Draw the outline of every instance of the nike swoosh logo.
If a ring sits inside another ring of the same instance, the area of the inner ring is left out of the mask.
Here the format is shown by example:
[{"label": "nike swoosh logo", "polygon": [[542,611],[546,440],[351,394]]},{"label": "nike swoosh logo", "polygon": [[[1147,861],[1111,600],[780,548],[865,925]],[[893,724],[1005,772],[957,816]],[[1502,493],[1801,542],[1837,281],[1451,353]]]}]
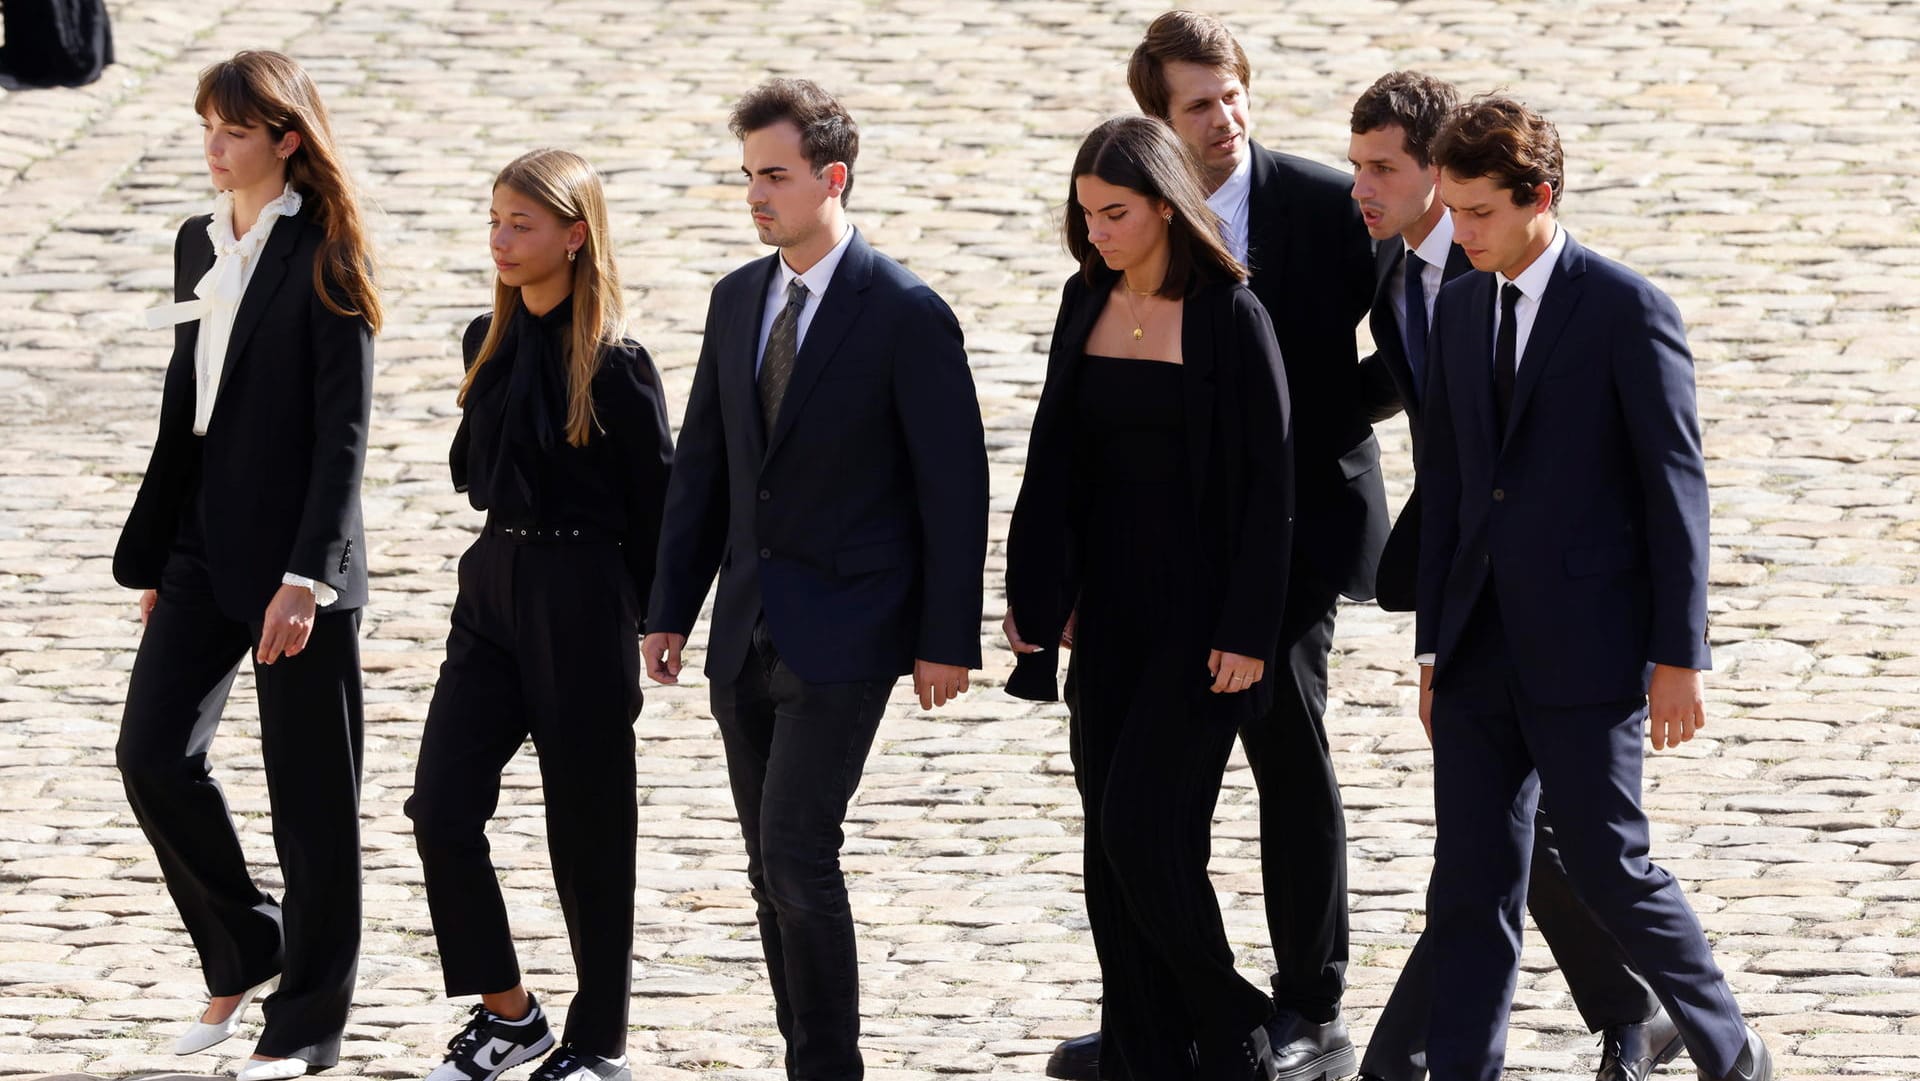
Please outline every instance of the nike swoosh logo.
[{"label": "nike swoosh logo", "polygon": [[518,1045],[508,1040],[496,1037],[474,1054],[475,1064],[489,1073],[499,1070],[510,1054]]}]

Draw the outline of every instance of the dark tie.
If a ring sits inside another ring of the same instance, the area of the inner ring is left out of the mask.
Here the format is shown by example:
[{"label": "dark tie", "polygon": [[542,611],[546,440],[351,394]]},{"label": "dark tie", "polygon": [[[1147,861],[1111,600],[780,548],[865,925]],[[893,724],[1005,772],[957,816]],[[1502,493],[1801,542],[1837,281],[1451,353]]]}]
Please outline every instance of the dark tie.
[{"label": "dark tie", "polygon": [[1495,349],[1493,378],[1499,431],[1504,438],[1513,401],[1517,367],[1516,347],[1517,339],[1516,305],[1522,294],[1516,285],[1508,283],[1502,286],[1500,322]]},{"label": "dark tie", "polygon": [[1423,278],[1427,264],[1413,251],[1408,251],[1404,260],[1404,292],[1406,316],[1403,331],[1405,338],[1405,350],[1416,393],[1423,394],[1428,325]]},{"label": "dark tie", "polygon": [[789,284],[786,303],[772,326],[764,352],[758,382],[766,431],[771,436],[792,374],[796,352],[800,315],[808,296],[808,290],[803,281],[796,277]]}]

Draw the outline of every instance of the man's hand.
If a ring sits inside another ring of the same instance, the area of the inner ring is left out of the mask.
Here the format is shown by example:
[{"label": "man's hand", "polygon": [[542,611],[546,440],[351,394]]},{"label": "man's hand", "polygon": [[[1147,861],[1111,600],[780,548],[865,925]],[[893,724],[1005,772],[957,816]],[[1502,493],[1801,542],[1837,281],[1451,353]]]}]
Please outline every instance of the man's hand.
[{"label": "man's hand", "polygon": [[657,683],[676,686],[682,667],[681,653],[687,640],[685,635],[662,632],[646,634],[641,643],[641,653],[648,677]]},{"label": "man's hand", "polygon": [[[955,699],[967,688],[969,680],[969,670],[961,666],[948,665],[917,659],[914,663],[913,676],[914,688],[923,709],[932,709]],[[1011,629],[1011,612],[1005,626]]]},{"label": "man's hand", "polygon": [[1433,740],[1432,723],[1432,712],[1433,694],[1432,687],[1433,665],[1420,665],[1418,710],[1420,719],[1430,744]]},{"label": "man's hand", "polygon": [[303,650],[311,635],[316,609],[316,601],[312,590],[304,586],[281,584],[266,609],[256,659],[259,664],[272,665],[283,656],[296,656]]},{"label": "man's hand", "polygon": [[142,590],[138,603],[138,615],[143,628],[148,624],[151,614],[157,602],[157,590],[153,589]]},{"label": "man's hand", "polygon": [[1703,699],[1703,675],[1698,670],[1655,664],[1648,693],[1650,734],[1655,751],[1676,747],[1682,742],[1689,741],[1706,722]]},{"label": "man's hand", "polygon": [[1215,677],[1210,690],[1214,693],[1238,693],[1244,691],[1260,681],[1264,674],[1264,661],[1238,654],[1215,649],[1210,651],[1207,665],[1209,673]]}]

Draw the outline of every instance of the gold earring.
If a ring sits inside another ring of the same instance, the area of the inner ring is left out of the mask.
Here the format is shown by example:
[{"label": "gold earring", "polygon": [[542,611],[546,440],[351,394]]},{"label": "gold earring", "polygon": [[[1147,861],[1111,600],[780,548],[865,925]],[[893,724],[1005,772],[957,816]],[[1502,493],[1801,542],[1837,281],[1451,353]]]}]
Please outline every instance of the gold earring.
[{"label": "gold earring", "polygon": [[569,263],[573,263],[576,259],[577,255],[577,249],[569,249],[567,256]]}]

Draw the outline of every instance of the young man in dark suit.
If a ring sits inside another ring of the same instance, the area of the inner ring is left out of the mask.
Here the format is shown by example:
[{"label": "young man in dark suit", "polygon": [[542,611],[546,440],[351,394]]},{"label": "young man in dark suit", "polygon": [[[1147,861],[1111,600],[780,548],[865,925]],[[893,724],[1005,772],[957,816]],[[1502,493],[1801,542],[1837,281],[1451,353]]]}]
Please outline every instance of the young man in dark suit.
[{"label": "young man in dark suit", "polygon": [[[1439,172],[1430,155],[1433,140],[1459,103],[1452,85],[1422,73],[1402,71],[1380,77],[1356,102],[1351,114],[1349,160],[1353,168],[1353,194],[1371,235],[1378,241],[1379,288],[1369,315],[1376,351],[1362,362],[1371,420],[1379,421],[1405,408],[1416,459],[1423,445],[1421,391],[1425,384],[1428,317],[1442,284],[1472,271],[1471,261],[1453,239],[1453,223],[1438,195]],[[1616,943],[1572,890],[1544,816],[1536,819],[1528,907],[1561,968],[1580,1013],[1592,1031],[1603,1033],[1599,1081],[1643,1081],[1654,1067],[1676,1056],[1681,1046],[1678,1031]],[[1361,1081],[1424,1081],[1426,1033],[1435,980],[1432,943],[1423,935],[1409,956],[1393,994],[1374,1026],[1361,1067]],[[1412,611],[1419,543],[1419,490],[1417,485],[1395,523],[1381,560],[1376,600],[1388,611]]]},{"label": "young man in dark suit", "polygon": [[[1344,819],[1323,720],[1336,604],[1341,596],[1368,600],[1389,525],[1377,445],[1363,410],[1355,331],[1375,291],[1372,246],[1348,194],[1348,179],[1335,169],[1251,143],[1249,60],[1218,18],[1177,9],[1155,19],[1129,62],[1128,84],[1142,112],[1166,121],[1194,153],[1229,249],[1251,269],[1250,288],[1269,313],[1280,347],[1295,414],[1296,523],[1278,662],[1266,677],[1274,682],[1274,708],[1240,730],[1260,795],[1263,890],[1277,967],[1272,983],[1277,1014],[1269,1030],[1282,1081],[1335,1081],[1353,1074],[1355,1054],[1339,1011],[1348,952]],[[1061,1043],[1047,1065],[1049,1077],[1098,1078],[1098,1033]]]},{"label": "young man in dark suit", "polygon": [[811,81],[775,78],[747,95],[734,108],[730,126],[742,143],[747,200],[760,240],[780,250],[729,274],[715,286],[670,484],[642,655],[652,679],[676,682],[684,644],[717,571],[719,576],[707,662],[713,712],[721,730],[790,1076],[833,1081],[862,1077],[854,926],[839,860],[843,821],[892,686],[910,671],[923,708],[944,704],[966,689],[969,670],[979,666],[988,487],[983,427],[958,325],[944,301],[910,273],[871,248],[844,216],[858,148],[857,127],[841,105]]},{"label": "young man in dark suit", "polygon": [[1678,1028],[1702,1079],[1769,1079],[1769,1051],[1743,1019],[1677,881],[1648,859],[1648,823],[1640,803],[1646,724],[1656,750],[1689,739],[1705,721],[1701,671],[1709,665],[1706,607],[1709,507],[1690,355],[1678,309],[1641,275],[1588,251],[1557,224],[1554,211],[1564,186],[1559,135],[1548,121],[1511,99],[1485,96],[1463,107],[1436,138],[1433,154],[1457,239],[1477,270],[1442,288],[1430,341],[1420,478],[1423,506],[1416,645],[1422,656],[1422,717],[1434,742],[1437,837],[1428,924],[1440,984],[1429,1015],[1428,1066],[1435,1081],[1495,1081],[1500,1074],[1521,942],[1521,920],[1536,807],[1549,808],[1569,879],[1646,979]]}]

